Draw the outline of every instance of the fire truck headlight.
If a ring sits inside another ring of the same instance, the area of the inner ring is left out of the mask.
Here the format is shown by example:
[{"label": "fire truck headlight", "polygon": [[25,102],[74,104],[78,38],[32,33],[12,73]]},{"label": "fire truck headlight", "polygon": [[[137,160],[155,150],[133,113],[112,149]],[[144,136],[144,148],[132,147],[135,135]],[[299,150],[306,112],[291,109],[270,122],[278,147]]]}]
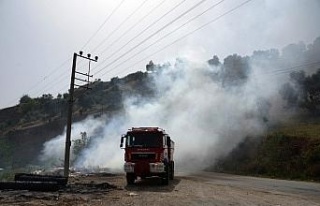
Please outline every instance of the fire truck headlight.
[{"label": "fire truck headlight", "polygon": [[128,162],[124,164],[124,171],[127,173],[133,173],[134,171],[135,163]]},{"label": "fire truck headlight", "polygon": [[150,172],[153,173],[161,173],[165,172],[165,168],[164,163],[151,163],[149,164],[150,168]]}]

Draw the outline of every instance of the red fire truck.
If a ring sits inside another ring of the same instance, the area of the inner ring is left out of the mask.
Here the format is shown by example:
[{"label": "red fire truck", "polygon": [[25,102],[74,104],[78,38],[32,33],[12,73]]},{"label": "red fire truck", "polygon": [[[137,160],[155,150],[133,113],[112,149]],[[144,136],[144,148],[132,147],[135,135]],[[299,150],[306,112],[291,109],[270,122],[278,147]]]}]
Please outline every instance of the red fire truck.
[{"label": "red fire truck", "polygon": [[147,177],[157,176],[161,178],[162,184],[166,185],[169,183],[169,179],[173,180],[174,176],[174,162],[173,158],[174,148],[174,143],[171,139],[169,135],[163,129],[156,127],[134,127],[128,130],[126,134],[122,136],[121,141],[120,147],[124,149],[125,153],[124,157],[125,159],[124,170],[126,173],[127,185],[134,184],[135,180],[139,177],[143,179]]}]

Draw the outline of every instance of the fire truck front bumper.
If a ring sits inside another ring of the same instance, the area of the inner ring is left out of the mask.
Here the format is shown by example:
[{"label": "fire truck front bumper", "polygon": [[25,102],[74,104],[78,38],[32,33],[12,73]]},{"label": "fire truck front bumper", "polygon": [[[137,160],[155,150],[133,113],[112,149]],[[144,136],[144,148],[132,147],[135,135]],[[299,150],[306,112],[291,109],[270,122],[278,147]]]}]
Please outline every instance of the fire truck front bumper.
[{"label": "fire truck front bumper", "polygon": [[[146,173],[146,174],[150,173],[155,174],[160,173],[164,173],[165,171],[165,164],[160,162],[153,163],[149,163],[149,172],[146,170],[144,170],[148,168],[148,166],[146,164],[147,168],[143,169],[143,167],[139,168],[141,167],[136,168],[137,170],[136,172],[135,169],[136,163],[128,162],[127,161],[124,165],[124,171],[127,173],[136,173],[134,172],[141,173]],[[138,164],[137,166],[139,166]]]}]

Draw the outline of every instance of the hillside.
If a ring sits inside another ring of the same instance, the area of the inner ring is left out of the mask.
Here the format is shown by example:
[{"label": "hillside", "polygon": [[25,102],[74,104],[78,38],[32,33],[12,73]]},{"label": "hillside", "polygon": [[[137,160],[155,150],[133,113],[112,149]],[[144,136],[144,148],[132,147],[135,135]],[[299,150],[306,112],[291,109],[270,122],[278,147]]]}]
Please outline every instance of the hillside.
[{"label": "hillside", "polygon": [[[42,97],[33,99],[25,96],[21,98],[22,102],[16,106],[0,110],[0,120],[1,124],[0,137],[0,168],[7,167],[17,168],[24,167],[29,164],[36,164],[38,160],[39,155],[44,143],[62,133],[67,121],[66,117],[67,113],[68,95],[65,94],[54,98],[50,95],[43,95]],[[152,89],[148,89],[146,73],[137,72],[120,79],[114,78],[108,82],[104,82],[97,80],[90,85],[93,90],[85,91],[82,89],[76,89],[75,94],[76,101],[74,106],[73,117],[74,122],[80,121],[91,115],[97,117],[103,115],[112,116],[121,111],[122,107],[122,100],[123,96],[134,95],[139,95],[146,98],[152,96]]]},{"label": "hillside", "polygon": [[300,123],[295,124],[279,126],[279,128],[271,130],[263,137],[259,138],[253,137],[246,139],[241,143],[228,155],[220,159],[217,164],[207,169],[210,170],[237,174],[259,176],[264,176],[278,178],[290,179],[309,180],[320,181],[319,177],[320,169],[320,136],[319,132],[320,127],[320,123],[310,123],[308,124]]},{"label": "hillside", "polygon": [[[301,64],[302,58],[310,61],[320,49],[320,38],[316,38],[314,44],[307,47],[293,44],[286,47],[281,54],[278,50],[257,51],[251,56],[229,55],[221,62],[217,56],[201,64],[178,58],[173,65],[169,63],[161,65],[150,62],[146,66],[146,71],[133,73],[121,78],[115,77],[106,83],[98,79],[89,85],[92,90],[76,89],[73,116],[74,123],[81,121],[80,127],[86,127],[94,138],[89,150],[80,155],[82,166],[106,164],[105,158],[117,158],[120,154],[115,152],[114,139],[120,136],[124,126],[128,128],[143,124],[163,124],[175,134],[175,139],[183,157],[182,164],[188,162],[193,168],[196,163],[200,168],[205,161],[207,169],[234,173],[271,176],[275,177],[318,180],[319,171],[320,123],[319,119],[320,111],[320,69],[318,64]],[[44,143],[52,140],[63,133],[66,122],[68,99],[68,92],[54,97],[49,93],[36,98],[30,98],[27,94],[21,97],[19,105],[0,110],[0,168],[17,169],[37,164],[39,156],[44,148]],[[57,144],[48,149],[46,162],[53,156],[56,160],[60,160],[62,151],[54,150]],[[293,70],[287,67],[291,65],[300,65]],[[85,118],[92,116],[92,123]],[[267,76],[267,68],[271,75]],[[189,151],[196,151],[192,155]]]}]

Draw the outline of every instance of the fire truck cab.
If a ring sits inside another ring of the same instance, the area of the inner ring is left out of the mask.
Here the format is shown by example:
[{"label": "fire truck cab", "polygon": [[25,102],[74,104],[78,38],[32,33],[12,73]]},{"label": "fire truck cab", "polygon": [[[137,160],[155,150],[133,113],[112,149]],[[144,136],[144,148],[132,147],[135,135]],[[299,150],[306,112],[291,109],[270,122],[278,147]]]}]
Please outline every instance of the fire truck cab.
[{"label": "fire truck cab", "polygon": [[125,150],[124,159],[125,159],[124,170],[126,173],[127,184],[134,184],[135,180],[139,177],[143,179],[147,177],[157,176],[161,178],[162,184],[166,185],[169,183],[169,179],[173,180],[174,176],[174,162],[173,158],[174,148],[174,143],[171,139],[169,135],[162,129],[158,127],[134,127],[129,129],[126,134],[121,137],[121,142],[120,147]]}]

